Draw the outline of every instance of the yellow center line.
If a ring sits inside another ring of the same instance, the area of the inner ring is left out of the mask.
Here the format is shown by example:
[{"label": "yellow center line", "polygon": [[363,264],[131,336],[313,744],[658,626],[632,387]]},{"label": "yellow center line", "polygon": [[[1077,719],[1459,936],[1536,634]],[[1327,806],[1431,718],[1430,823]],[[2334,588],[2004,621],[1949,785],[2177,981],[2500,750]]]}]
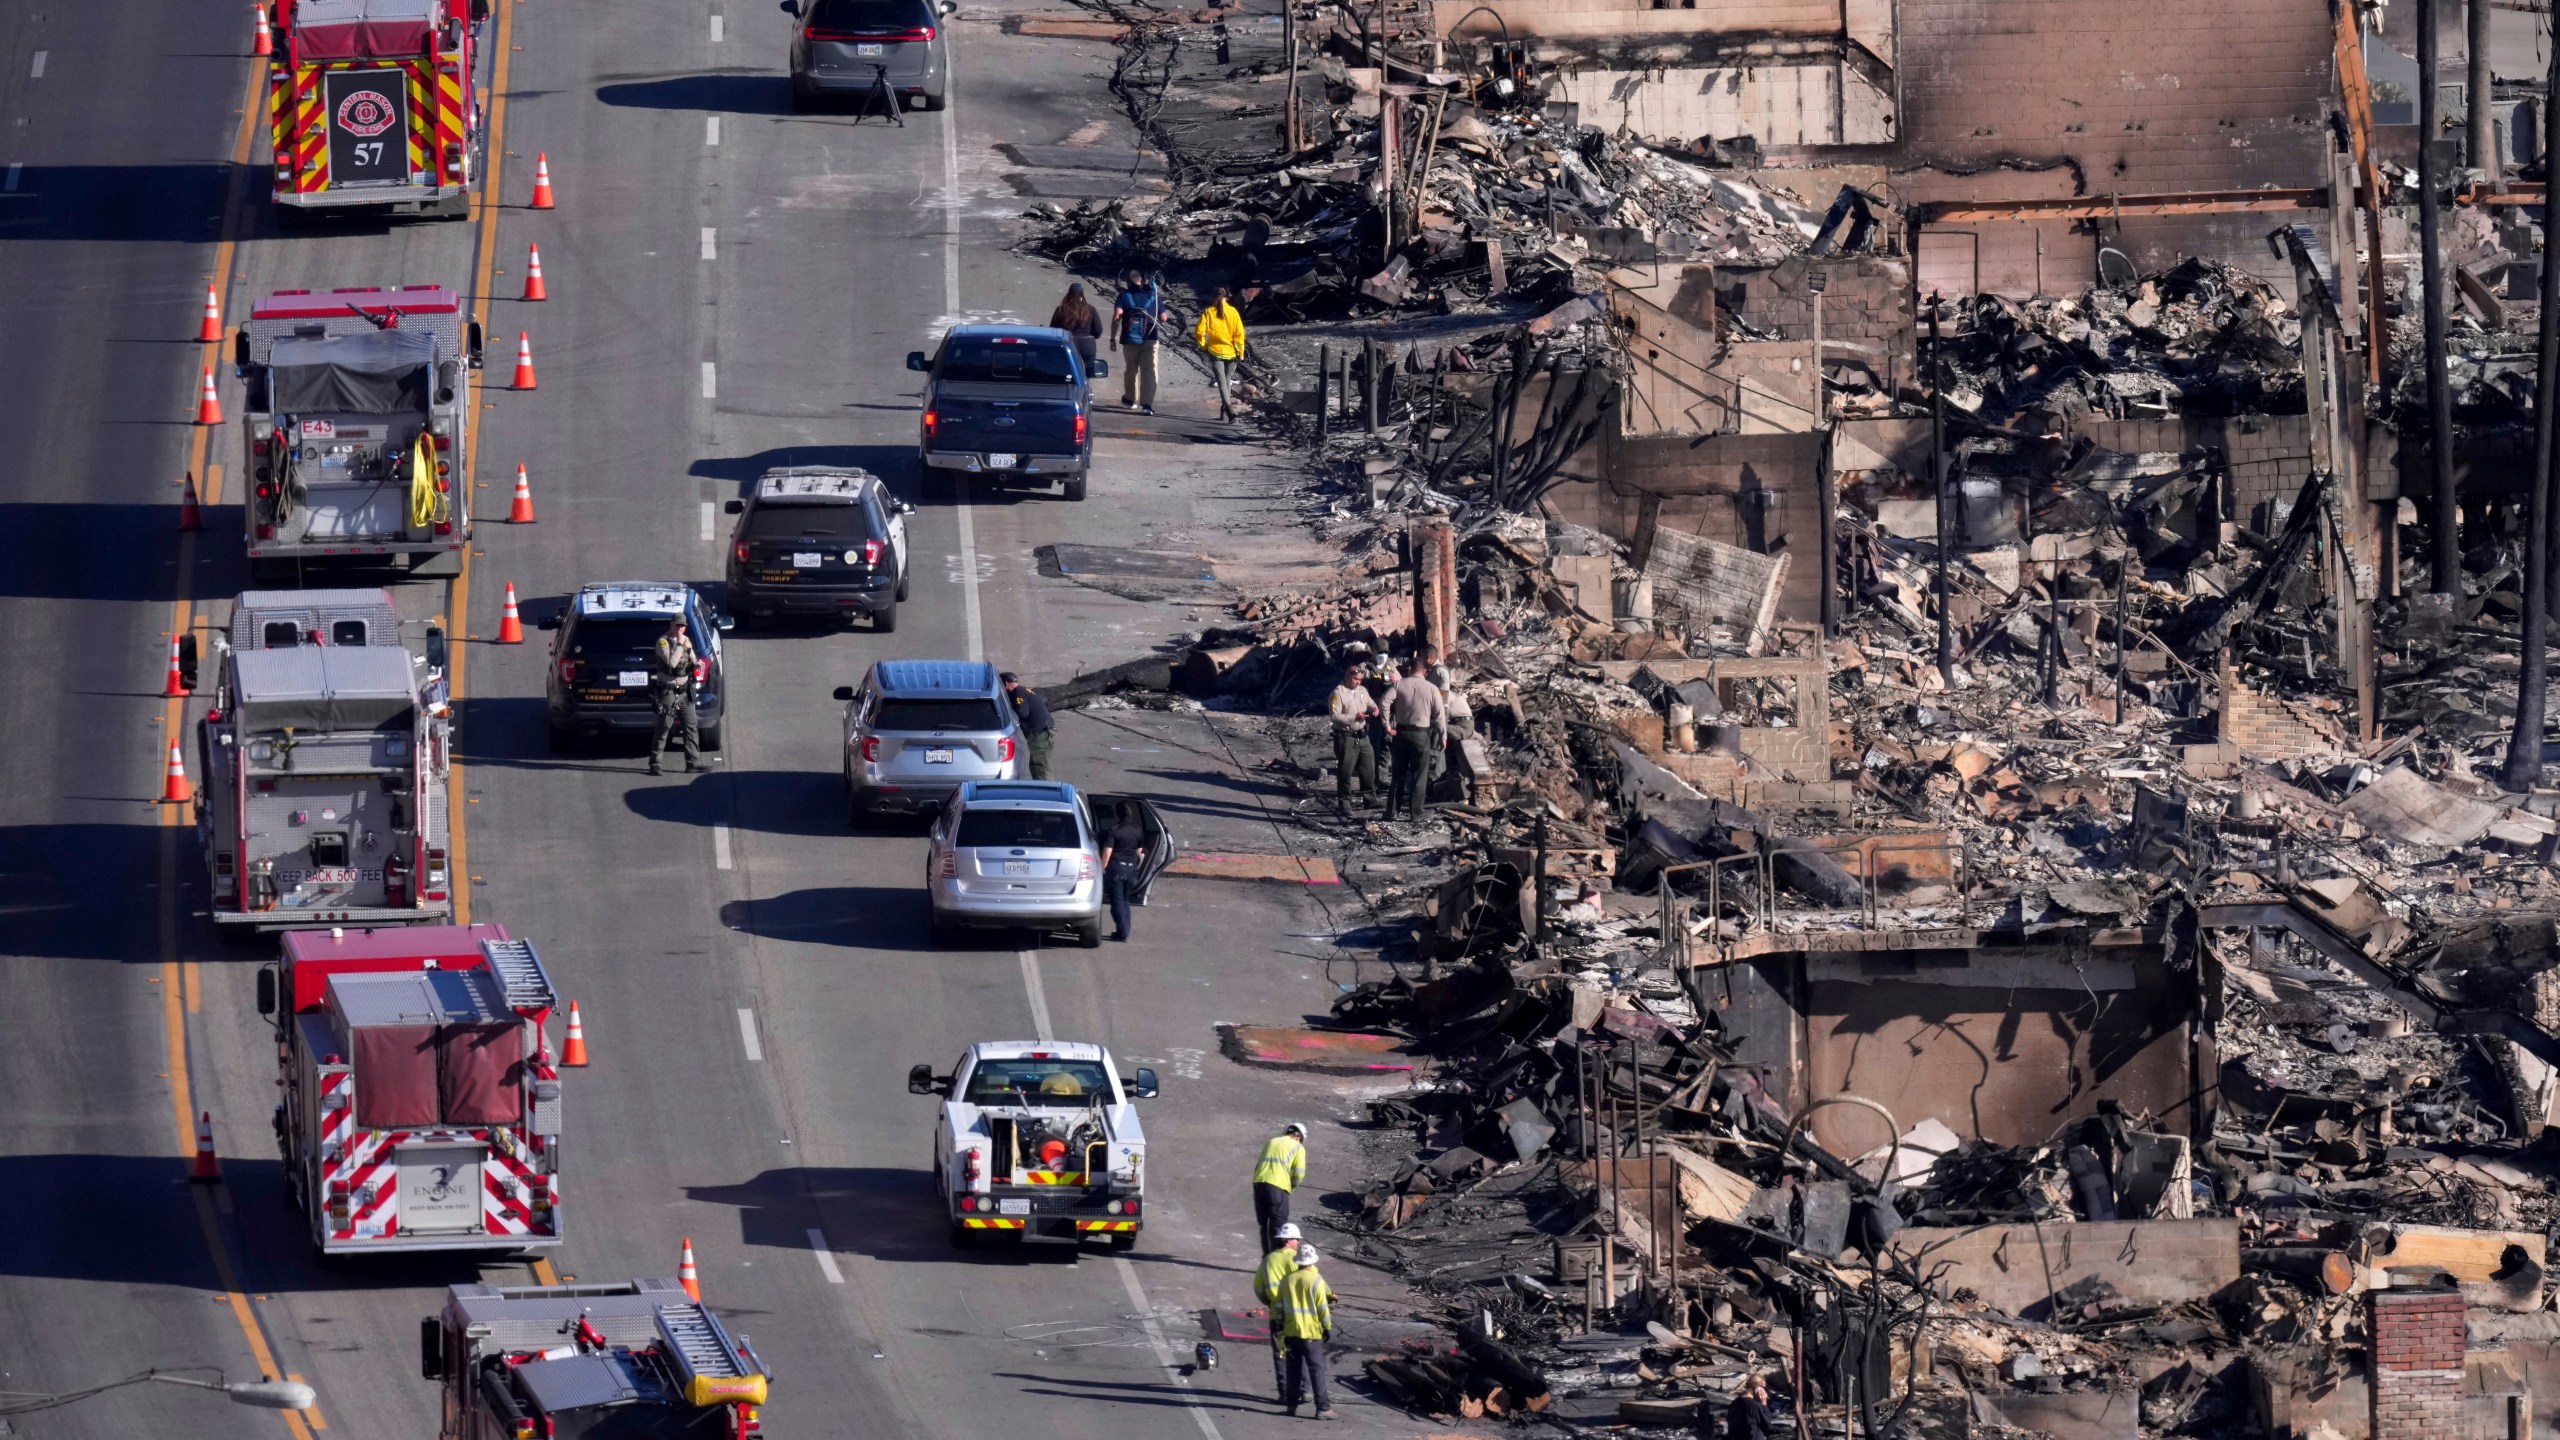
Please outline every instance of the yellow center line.
[{"label": "yellow center line", "polygon": [[[471,314],[486,338],[500,203],[511,45],[512,3],[498,5],[487,121],[487,161],[479,197],[479,263]],[[455,924],[472,924],[465,814],[468,801],[463,765],[457,759],[448,764],[448,863]],[[472,546],[466,546],[447,600],[447,630],[451,640],[448,684],[457,708],[464,692],[465,667],[468,655],[469,591]],[[462,485],[463,504],[476,506],[481,412],[488,385],[485,367],[471,390],[472,406],[465,418],[466,465]]]}]

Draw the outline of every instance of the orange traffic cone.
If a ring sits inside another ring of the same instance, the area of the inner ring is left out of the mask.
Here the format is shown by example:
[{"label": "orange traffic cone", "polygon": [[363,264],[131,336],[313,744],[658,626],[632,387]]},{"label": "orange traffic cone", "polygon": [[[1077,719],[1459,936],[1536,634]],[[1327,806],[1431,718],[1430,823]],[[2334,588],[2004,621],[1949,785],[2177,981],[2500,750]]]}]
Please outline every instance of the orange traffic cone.
[{"label": "orange traffic cone", "polygon": [[178,529],[183,532],[195,532],[203,529],[200,499],[190,470],[185,475]]},{"label": "orange traffic cone", "polygon": [[[520,331],[518,356],[513,379],[513,389],[526,392],[538,387],[529,346],[529,333]],[[208,387],[210,382],[208,370]]]},{"label": "orange traffic cone", "polygon": [[207,1184],[220,1183],[221,1179],[209,1112],[200,1115],[196,1139],[196,1148],[189,1179],[194,1183]]},{"label": "orange traffic cone", "polygon": [[700,1303],[702,1298],[695,1255],[688,1236],[683,1241],[680,1257],[679,1282],[693,1302]]},{"label": "orange traffic cone", "polygon": [[580,1010],[573,999],[570,1005],[566,1032],[560,1064],[564,1068],[586,1067],[589,1063]]},{"label": "orange traffic cone", "polygon": [[509,519],[510,524],[534,523],[536,519],[525,465],[519,464]]},{"label": "orange traffic cone", "polygon": [[162,803],[186,804],[192,800],[191,786],[185,772],[180,744],[174,739],[170,745]]},{"label": "orange traffic cone", "polygon": [[547,153],[538,152],[535,184],[529,209],[546,210],[554,208],[555,202],[547,166]]},{"label": "orange traffic cone", "polygon": [[[521,644],[525,640],[515,591],[510,580],[505,587],[501,620],[497,643],[504,644]],[[574,1008],[573,1006],[572,1035],[576,1033]]]},{"label": "orange traffic cone", "polygon": [[163,698],[179,698],[189,693],[182,674],[179,660],[180,648],[179,638],[175,633],[170,638],[168,665],[164,686]]},{"label": "orange traffic cone", "polygon": [[252,6],[256,21],[254,43],[252,52],[254,56],[268,56],[272,54],[272,39],[265,5]]},{"label": "orange traffic cone", "polygon": [[528,302],[537,302],[547,300],[547,291],[543,277],[538,245],[529,245],[529,258],[523,293],[521,299]]},{"label": "orange traffic cone", "polygon": [[194,423],[201,426],[219,426],[225,422],[211,369],[208,365],[203,371],[203,383],[198,412]]},{"label": "orange traffic cone", "polygon": [[206,343],[218,343],[222,338],[220,305],[215,287],[209,284],[206,293],[204,310],[201,319],[198,341]]}]

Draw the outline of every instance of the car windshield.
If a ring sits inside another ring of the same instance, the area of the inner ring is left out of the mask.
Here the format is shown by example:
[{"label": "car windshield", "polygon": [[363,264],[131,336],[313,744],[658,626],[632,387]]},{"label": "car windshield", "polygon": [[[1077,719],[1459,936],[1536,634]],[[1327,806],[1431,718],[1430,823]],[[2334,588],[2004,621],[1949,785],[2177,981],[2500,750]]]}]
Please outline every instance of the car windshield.
[{"label": "car windshield", "polygon": [[1082,847],[1076,818],[1071,812],[1022,810],[969,810],[962,815],[953,844],[958,848],[1000,848],[1004,847],[1070,849]]},{"label": "car windshield", "polygon": [[976,1105],[1016,1105],[1082,1107],[1095,1098],[1110,1103],[1110,1081],[1106,1070],[1099,1062],[1055,1059],[982,1060],[972,1073],[965,1100]]},{"label": "car windshield", "polygon": [[865,506],[857,504],[832,504],[824,505],[759,505],[748,514],[745,537],[758,540],[789,539],[802,537],[859,540],[872,538]]},{"label": "car windshield", "polygon": [[577,622],[568,647],[571,654],[608,663],[620,660],[636,660],[651,654],[658,639],[665,633],[668,616],[611,616],[583,618]]},{"label": "car windshield", "polygon": [[991,338],[957,338],[946,345],[937,376],[940,381],[970,383],[1068,385],[1075,383],[1073,352],[1068,346],[1052,342]]},{"label": "car windshield", "polygon": [[878,34],[931,28],[933,18],[924,0],[818,0],[808,22],[812,30]]},{"label": "car windshield", "polygon": [[986,699],[944,698],[884,698],[870,724],[876,731],[991,732],[1005,728],[994,701]]}]

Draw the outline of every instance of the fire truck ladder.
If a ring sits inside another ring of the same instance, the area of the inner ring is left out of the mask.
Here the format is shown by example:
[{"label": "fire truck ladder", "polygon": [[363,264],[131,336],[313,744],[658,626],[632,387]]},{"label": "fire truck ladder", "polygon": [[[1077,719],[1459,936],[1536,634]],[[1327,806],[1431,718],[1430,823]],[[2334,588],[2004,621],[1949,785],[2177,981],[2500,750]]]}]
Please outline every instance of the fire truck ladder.
[{"label": "fire truck ladder", "polygon": [[492,940],[481,942],[484,956],[492,972],[502,984],[505,1004],[516,1012],[545,1011],[557,1008],[557,1000],[550,978],[530,942],[522,940]]},{"label": "fire truck ladder", "polygon": [[655,1313],[666,1352],[675,1363],[680,1379],[688,1384],[696,1378],[735,1379],[758,1373],[748,1369],[746,1359],[717,1320],[699,1305],[660,1305]]}]

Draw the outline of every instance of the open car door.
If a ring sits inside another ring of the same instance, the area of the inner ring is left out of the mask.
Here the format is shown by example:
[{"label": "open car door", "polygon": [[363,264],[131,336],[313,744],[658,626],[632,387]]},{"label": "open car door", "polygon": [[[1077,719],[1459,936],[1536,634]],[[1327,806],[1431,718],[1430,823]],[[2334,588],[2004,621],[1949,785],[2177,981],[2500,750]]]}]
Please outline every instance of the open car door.
[{"label": "open car door", "polygon": [[1098,845],[1105,843],[1115,823],[1119,804],[1124,800],[1136,805],[1145,837],[1146,854],[1141,866],[1135,900],[1142,906],[1147,904],[1153,882],[1170,864],[1178,853],[1177,844],[1156,806],[1143,797],[1083,792],[1083,801]]}]

